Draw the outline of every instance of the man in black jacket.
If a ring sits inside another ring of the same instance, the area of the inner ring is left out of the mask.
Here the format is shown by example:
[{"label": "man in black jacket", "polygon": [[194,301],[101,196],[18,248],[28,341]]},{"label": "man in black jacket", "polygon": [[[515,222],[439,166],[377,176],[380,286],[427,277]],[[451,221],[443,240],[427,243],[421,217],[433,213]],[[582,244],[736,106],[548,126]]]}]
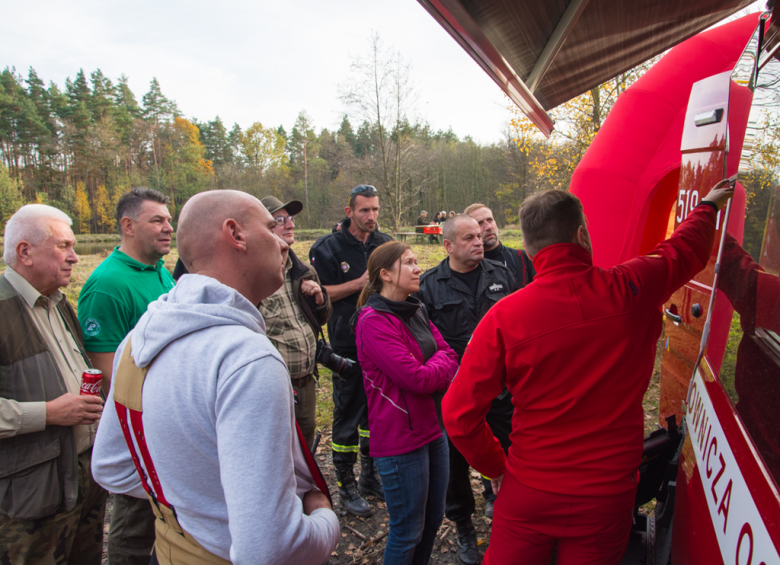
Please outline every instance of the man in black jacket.
[{"label": "man in black jacket", "polygon": [[464,213],[476,220],[480,227],[485,251],[485,258],[501,262],[512,272],[521,288],[533,281],[535,274],[533,264],[525,250],[519,250],[504,246],[499,240],[499,231],[492,212],[488,207],[480,203],[474,203],[466,208]]},{"label": "man in black jacket", "polygon": [[[371,508],[361,495],[371,494],[385,500],[381,482],[369,452],[369,427],[366,397],[361,370],[357,362],[356,339],[350,328],[350,319],[356,310],[358,297],[368,280],[367,261],[374,249],[393,238],[378,231],[379,198],[376,189],[370,185],[359,185],[351,191],[341,230],[318,239],[310,250],[310,260],[333,304],[333,314],[328,323],[328,333],[333,349],[336,354],[354,361],[353,369],[333,376],[333,394],[334,406],[332,434],[333,463],[337,472],[340,498],[348,512],[358,516],[371,515]],[[359,450],[361,455],[361,472],[359,482],[356,486],[353,469]]]},{"label": "man in black jacket", "polygon": [[[438,266],[424,273],[420,280],[420,290],[415,296],[426,306],[430,319],[441,333],[445,340],[461,359],[474,330],[482,318],[497,301],[518,289],[514,275],[502,264],[485,258],[480,226],[470,216],[463,214],[447,220],[443,227],[444,246],[449,255]],[[456,523],[458,534],[459,560],[466,565],[479,563],[476,534],[471,518],[476,506],[469,478],[469,464],[450,441],[450,474],[445,511],[447,518]],[[487,420],[504,448],[508,449],[513,407],[509,393],[505,390],[492,404]],[[493,493],[486,488],[485,496],[490,502]]]},{"label": "man in black jacket", "polygon": [[316,429],[316,389],[314,375],[318,376],[316,365],[316,351],[317,337],[322,325],[326,323],[333,311],[327,292],[321,287],[319,278],[314,268],[302,262],[291,249],[294,242],[295,217],[303,208],[303,204],[296,200],[284,203],[273,196],[268,196],[260,200],[277,223],[273,232],[290,246],[286,267],[285,282],[277,291],[258,305],[266,326],[266,335],[282,356],[289,370],[293,390],[296,396],[295,417],[309,448],[313,445]]}]

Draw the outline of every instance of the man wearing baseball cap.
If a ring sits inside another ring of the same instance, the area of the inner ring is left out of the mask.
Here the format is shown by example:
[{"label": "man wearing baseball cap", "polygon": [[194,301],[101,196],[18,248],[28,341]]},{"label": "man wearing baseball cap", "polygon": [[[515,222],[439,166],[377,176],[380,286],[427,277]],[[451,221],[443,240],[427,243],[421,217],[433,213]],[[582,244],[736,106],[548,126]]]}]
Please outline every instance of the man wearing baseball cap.
[{"label": "man wearing baseball cap", "polygon": [[295,200],[283,203],[272,195],[260,200],[276,222],[273,232],[290,247],[288,254],[284,284],[272,295],[260,302],[259,309],[266,326],[266,335],[279,352],[287,365],[296,397],[295,418],[310,449],[315,437],[316,391],[314,377],[317,373],[315,357],[317,338],[321,326],[326,323],[332,312],[331,302],[314,268],[302,262],[291,249],[294,242],[295,216],[303,209],[303,203]]}]

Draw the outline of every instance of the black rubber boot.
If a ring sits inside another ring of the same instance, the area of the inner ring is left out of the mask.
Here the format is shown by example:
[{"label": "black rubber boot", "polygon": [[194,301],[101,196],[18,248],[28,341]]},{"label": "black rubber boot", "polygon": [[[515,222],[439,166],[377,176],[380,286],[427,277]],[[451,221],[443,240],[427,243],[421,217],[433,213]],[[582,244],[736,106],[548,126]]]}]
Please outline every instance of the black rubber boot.
[{"label": "black rubber boot", "polygon": [[494,504],[494,500],[487,499],[485,507],[484,512],[485,517],[492,520],[493,518]]},{"label": "black rubber boot", "polygon": [[373,457],[361,455],[361,472],[358,484],[359,492],[364,496],[373,495],[383,502],[385,499],[382,482],[374,463]]},{"label": "black rubber boot", "polygon": [[478,565],[480,562],[480,556],[477,547],[477,538],[475,529],[470,519],[466,523],[457,525],[457,536],[458,556],[461,563],[465,565]]},{"label": "black rubber boot", "polygon": [[359,494],[353,471],[350,467],[349,469],[337,469],[337,477],[339,489],[338,493],[342,504],[349,513],[359,517],[369,517],[372,513],[371,508],[365,500]]}]

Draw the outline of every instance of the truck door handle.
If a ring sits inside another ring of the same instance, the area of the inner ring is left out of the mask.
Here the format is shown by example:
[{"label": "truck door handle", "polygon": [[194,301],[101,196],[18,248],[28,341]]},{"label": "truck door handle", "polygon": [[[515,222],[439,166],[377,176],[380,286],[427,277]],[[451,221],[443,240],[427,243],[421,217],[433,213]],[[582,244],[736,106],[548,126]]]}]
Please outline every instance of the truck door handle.
[{"label": "truck door handle", "polygon": [[665,309],[665,316],[674,322],[678,323],[678,324],[682,322],[682,319],[680,315],[674,314],[669,308]]}]

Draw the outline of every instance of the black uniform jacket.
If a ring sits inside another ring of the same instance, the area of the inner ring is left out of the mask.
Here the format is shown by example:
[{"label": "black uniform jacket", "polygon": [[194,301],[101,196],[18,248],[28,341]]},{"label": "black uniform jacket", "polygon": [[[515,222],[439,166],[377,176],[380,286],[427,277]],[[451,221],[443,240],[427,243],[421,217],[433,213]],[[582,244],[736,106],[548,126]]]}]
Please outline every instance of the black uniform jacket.
[{"label": "black uniform jacket", "polygon": [[501,262],[511,271],[517,281],[519,288],[522,288],[534,280],[535,272],[532,261],[525,250],[519,250],[505,246],[499,242],[499,246],[497,250],[500,254],[500,259],[497,257],[491,257],[491,259]]},{"label": "black uniform jacket", "polygon": [[448,257],[436,267],[427,271],[421,276],[419,292],[414,295],[425,305],[430,319],[440,332],[447,343],[461,358],[474,330],[482,318],[492,306],[502,298],[510,294],[519,288],[512,273],[500,262],[484,259],[477,268],[481,269],[476,298],[472,295],[470,289],[459,279],[453,276]]},{"label": "black uniform jacket", "polygon": [[[349,232],[350,219],[344,219],[341,231],[320,237],[311,248],[309,254],[310,261],[319,276],[321,284],[327,286],[338,285],[360,278],[366,270],[368,258],[376,247],[394,238],[379,231],[372,232],[364,245]],[[328,322],[328,335],[333,349],[342,354],[356,354],[356,339],[350,328],[349,322],[357,307],[357,301],[360,293],[357,292],[340,300],[332,302],[333,313]]]}]

